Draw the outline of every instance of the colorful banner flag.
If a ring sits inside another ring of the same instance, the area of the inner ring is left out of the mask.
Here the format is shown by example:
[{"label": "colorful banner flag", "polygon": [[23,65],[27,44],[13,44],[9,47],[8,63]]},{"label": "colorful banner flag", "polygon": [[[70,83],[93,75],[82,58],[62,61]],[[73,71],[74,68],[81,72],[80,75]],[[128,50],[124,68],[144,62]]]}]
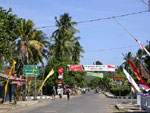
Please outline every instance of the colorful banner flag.
[{"label": "colorful banner flag", "polygon": [[148,92],[150,89],[148,85],[144,82],[141,80],[140,79],[140,83],[139,86],[141,90],[144,90]]},{"label": "colorful banner flag", "polygon": [[14,72],[15,70],[15,66],[16,62],[17,61],[13,60],[12,66],[10,70],[8,79],[5,86],[5,91],[4,98],[5,98],[7,90],[8,84],[10,77]]},{"label": "colorful banner flag", "polygon": [[134,80],[124,68],[123,67],[123,71],[129,81],[135,88],[138,92],[141,92],[140,89]]},{"label": "colorful banner flag", "polygon": [[147,72],[149,74],[150,74],[149,70],[148,70],[143,61],[144,60],[139,59],[136,55],[136,58],[143,66]]},{"label": "colorful banner flag", "polygon": [[137,68],[133,63],[131,60],[128,60],[129,63],[135,72],[137,76],[137,78],[141,80],[142,78]]},{"label": "colorful banner flag", "polygon": [[29,82],[28,83],[28,87],[29,85],[28,90],[28,94],[30,91],[31,84],[32,80],[32,77],[31,77]]},{"label": "colorful banner flag", "polygon": [[133,86],[132,84],[131,86],[131,91],[134,93],[136,93],[136,91],[134,87]]},{"label": "colorful banner flag", "polygon": [[146,48],[140,43],[141,42],[135,39],[136,41],[145,52],[150,56],[150,54]]},{"label": "colorful banner flag", "polygon": [[58,71],[59,75],[63,75],[63,68],[62,67],[58,67]]},{"label": "colorful banner flag", "polygon": [[53,69],[52,69],[47,76],[43,82],[41,86],[38,91],[38,93],[39,93],[45,83],[50,76],[53,75],[54,71]]},{"label": "colorful banner flag", "polygon": [[147,91],[150,89],[148,85],[143,81],[141,76],[137,68],[133,63],[132,61],[128,60],[128,61],[135,72],[138,77],[139,78],[140,78],[139,82],[140,80],[140,89]]},{"label": "colorful banner flag", "polygon": [[[28,94],[30,91],[31,84],[32,78],[32,77],[31,77],[29,82],[28,85],[29,85],[28,90]],[[32,76],[34,75],[35,67],[33,69]]]}]

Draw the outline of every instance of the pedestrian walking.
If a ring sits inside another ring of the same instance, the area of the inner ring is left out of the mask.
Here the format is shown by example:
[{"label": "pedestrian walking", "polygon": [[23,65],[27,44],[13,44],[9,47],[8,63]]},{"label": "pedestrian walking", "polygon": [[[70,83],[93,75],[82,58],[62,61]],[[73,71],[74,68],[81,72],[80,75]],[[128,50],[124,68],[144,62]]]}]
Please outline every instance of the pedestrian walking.
[{"label": "pedestrian walking", "polygon": [[56,91],[55,86],[53,86],[52,93],[52,100],[55,100]]},{"label": "pedestrian walking", "polygon": [[67,98],[68,102],[70,99],[70,94],[71,92],[69,88],[66,89]]},{"label": "pedestrian walking", "polygon": [[61,100],[63,96],[63,88],[61,87],[60,86],[57,90],[57,92],[59,96],[59,100]]}]

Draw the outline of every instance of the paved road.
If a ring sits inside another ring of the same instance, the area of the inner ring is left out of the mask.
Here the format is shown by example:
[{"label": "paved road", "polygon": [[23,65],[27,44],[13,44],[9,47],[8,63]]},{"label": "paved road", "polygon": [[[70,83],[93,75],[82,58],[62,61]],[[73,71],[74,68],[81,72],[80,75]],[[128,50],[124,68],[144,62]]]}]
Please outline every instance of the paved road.
[{"label": "paved road", "polygon": [[113,107],[113,105],[120,102],[120,100],[113,99],[109,99],[107,98],[102,94],[95,94],[94,91],[91,91],[86,94],[70,99],[70,101],[65,100],[67,99],[61,100],[56,100],[45,105],[41,107],[40,106],[35,108],[34,107],[21,113],[52,113],[111,113],[116,111]]}]

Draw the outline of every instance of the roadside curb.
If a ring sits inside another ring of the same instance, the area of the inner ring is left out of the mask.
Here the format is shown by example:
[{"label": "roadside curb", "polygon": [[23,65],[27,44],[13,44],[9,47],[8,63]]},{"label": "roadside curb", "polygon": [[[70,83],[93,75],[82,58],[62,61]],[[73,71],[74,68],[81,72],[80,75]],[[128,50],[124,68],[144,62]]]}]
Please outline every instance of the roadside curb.
[{"label": "roadside curb", "polygon": [[[27,100],[39,100],[44,99],[42,100],[47,99],[52,99],[52,96],[37,96],[36,99],[35,98],[34,96],[27,96],[26,98]],[[55,99],[58,99],[60,97],[57,95],[56,94]],[[63,95],[63,98],[67,98],[67,96],[65,95]]]},{"label": "roadside curb", "polygon": [[149,112],[142,109],[140,109],[140,108],[137,104],[133,104],[129,103],[127,104],[116,104],[115,107],[119,110],[129,112],[134,112],[139,113],[137,112],[144,113]]},{"label": "roadside curb", "polygon": [[131,97],[127,96],[114,96],[112,93],[108,92],[101,91],[105,96],[109,98],[122,99],[131,99]]}]

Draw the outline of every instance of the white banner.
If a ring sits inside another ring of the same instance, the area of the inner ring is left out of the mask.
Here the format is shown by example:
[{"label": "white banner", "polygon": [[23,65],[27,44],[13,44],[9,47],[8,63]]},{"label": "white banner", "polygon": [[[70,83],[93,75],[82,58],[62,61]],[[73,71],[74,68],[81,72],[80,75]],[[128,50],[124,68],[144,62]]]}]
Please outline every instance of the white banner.
[{"label": "white banner", "polygon": [[123,67],[123,71],[129,81],[135,88],[139,93],[140,91],[140,89],[134,80],[124,68]]},{"label": "white banner", "polygon": [[113,71],[114,73],[115,69],[115,65],[83,65],[83,67],[84,69],[82,70],[87,71]]}]

